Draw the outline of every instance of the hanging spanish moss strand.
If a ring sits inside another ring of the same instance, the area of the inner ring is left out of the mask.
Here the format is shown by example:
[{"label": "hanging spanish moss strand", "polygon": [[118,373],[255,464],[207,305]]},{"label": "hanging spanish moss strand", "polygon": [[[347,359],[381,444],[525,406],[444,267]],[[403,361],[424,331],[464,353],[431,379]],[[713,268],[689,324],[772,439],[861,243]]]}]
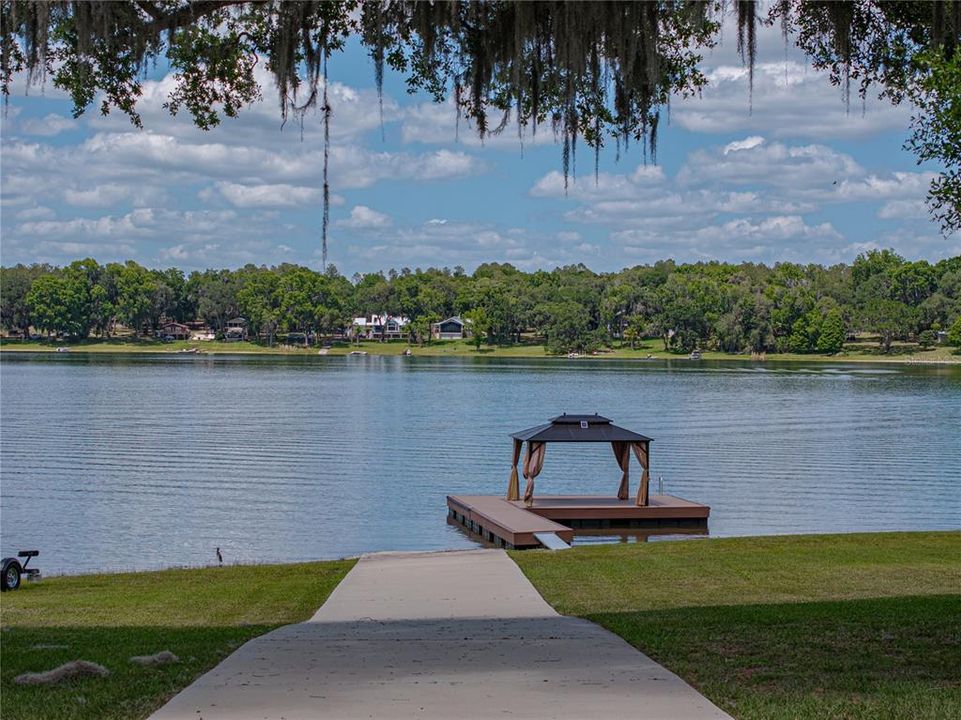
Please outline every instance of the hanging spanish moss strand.
[{"label": "hanging spanish moss strand", "polygon": [[326,273],[328,252],[328,234],[330,199],[328,174],[330,147],[330,125],[331,109],[328,98],[328,70],[327,66],[328,56],[326,47],[323,52],[323,112],[324,134],[323,179],[323,207],[322,230],[322,270]]},{"label": "hanging spanish moss strand", "polygon": [[384,69],[383,11],[383,4],[380,2],[374,2],[375,24],[375,29],[377,37],[372,50],[374,62],[375,79],[375,83],[378,99],[378,103],[382,141],[386,141],[384,121],[383,87]]},{"label": "hanging spanish moss strand", "polygon": [[737,0],[737,22],[738,28],[737,49],[740,55],[742,63],[747,64],[749,76],[749,113],[753,113],[753,97],[754,75],[756,56],[756,29],[757,21],[755,0]]}]

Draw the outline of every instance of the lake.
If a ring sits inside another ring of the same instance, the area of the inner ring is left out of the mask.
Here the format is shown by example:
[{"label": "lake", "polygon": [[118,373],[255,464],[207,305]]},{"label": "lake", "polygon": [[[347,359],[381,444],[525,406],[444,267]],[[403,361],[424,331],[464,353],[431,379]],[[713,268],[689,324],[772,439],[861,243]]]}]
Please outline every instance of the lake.
[{"label": "lake", "polygon": [[[597,412],[652,438],[652,491],[663,477],[664,491],[712,506],[709,530],[713,536],[853,531],[948,529],[961,527],[961,368],[889,365],[598,361],[305,356],[52,355],[3,353],[0,360],[0,536],[4,556],[24,547],[41,549],[38,566],[48,573],[210,564],[219,546],[227,562],[294,561],[332,558],[379,550],[418,550],[471,547],[474,542],[446,521],[446,494],[505,492],[512,453],[509,432],[536,425],[561,412]],[[620,475],[609,446],[549,445],[537,488],[540,493],[615,493]],[[634,464],[631,492],[640,474]]]}]

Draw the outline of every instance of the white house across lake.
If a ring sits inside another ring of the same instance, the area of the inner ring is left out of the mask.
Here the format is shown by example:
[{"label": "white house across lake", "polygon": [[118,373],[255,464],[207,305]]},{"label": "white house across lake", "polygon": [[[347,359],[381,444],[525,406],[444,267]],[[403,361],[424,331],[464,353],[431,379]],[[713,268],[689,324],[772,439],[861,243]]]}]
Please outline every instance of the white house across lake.
[{"label": "white house across lake", "polygon": [[393,339],[401,339],[406,333],[405,329],[409,322],[409,318],[402,316],[380,315],[373,314],[368,317],[354,317],[351,329],[351,336],[370,340]]}]

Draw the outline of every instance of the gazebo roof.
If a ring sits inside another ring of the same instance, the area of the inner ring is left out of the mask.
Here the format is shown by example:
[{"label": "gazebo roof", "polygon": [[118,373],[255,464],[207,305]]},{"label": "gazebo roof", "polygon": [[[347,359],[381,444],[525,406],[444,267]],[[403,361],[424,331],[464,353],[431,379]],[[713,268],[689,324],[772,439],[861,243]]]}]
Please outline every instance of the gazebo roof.
[{"label": "gazebo roof", "polygon": [[613,424],[610,419],[596,414],[565,414],[551,419],[549,423],[512,433],[510,437],[522,441],[545,442],[650,442],[651,438]]}]

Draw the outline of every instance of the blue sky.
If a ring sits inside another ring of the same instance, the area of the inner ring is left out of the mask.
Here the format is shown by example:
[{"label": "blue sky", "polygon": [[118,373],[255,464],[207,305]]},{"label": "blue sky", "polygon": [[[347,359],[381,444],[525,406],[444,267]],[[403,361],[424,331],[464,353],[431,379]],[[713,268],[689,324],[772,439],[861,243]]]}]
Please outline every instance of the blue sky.
[{"label": "blue sky", "polygon": [[[675,99],[659,135],[658,165],[644,165],[639,147],[631,147],[617,162],[613,148],[602,151],[599,177],[595,183],[592,152],[584,146],[578,156],[578,178],[564,193],[560,147],[547,127],[521,145],[514,127],[482,144],[464,121],[456,134],[453,108],[407,92],[402,77],[388,75],[385,81],[384,123],[381,127],[370,59],[357,44],[331,59],[332,136],[330,261],[346,274],[405,267],[474,267],[486,261],[510,262],[525,270],[582,262],[601,272],[671,257],[679,261],[849,262],[863,250],[890,246],[907,257],[933,260],[961,253],[961,237],[943,238],[927,216],[923,198],[935,167],[919,166],[901,146],[908,133],[910,109],[874,100],[845,104],[825,75],[812,71],[794,49],[785,49],[778,27],[760,32],[753,109],[748,102],[747,72],[736,53],[734,33],[727,27],[720,46],[706,55],[703,66],[711,81],[700,98]],[[42,261],[60,264],[91,255],[102,262],[133,259],[152,267],[178,266],[186,270],[284,262],[320,267],[322,125],[319,115],[307,116],[302,133],[293,122],[282,129],[276,94],[268,76],[262,78],[264,100],[209,133],[195,128],[186,117],[170,117],[162,107],[172,81],[160,71],[147,82],[140,106],[145,128],[138,131],[123,115],[99,116],[95,109],[73,121],[70,103],[52,86],[25,91],[20,79],[2,122],[2,203],[0,259],[4,265]]]}]

